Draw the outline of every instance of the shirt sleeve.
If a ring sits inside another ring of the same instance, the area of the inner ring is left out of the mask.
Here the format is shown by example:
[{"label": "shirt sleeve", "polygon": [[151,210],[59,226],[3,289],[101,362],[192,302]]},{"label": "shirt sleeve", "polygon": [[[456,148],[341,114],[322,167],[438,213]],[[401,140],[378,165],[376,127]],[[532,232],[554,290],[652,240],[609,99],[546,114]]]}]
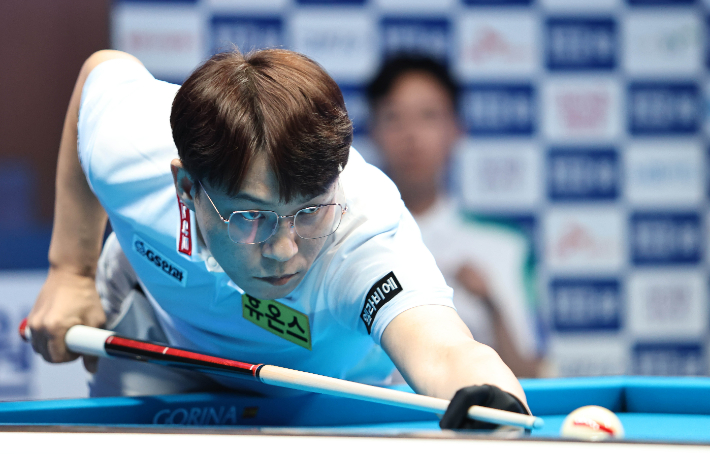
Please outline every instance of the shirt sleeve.
[{"label": "shirt sleeve", "polygon": [[172,101],[179,86],[156,80],[140,63],[126,59],[114,59],[102,63],[92,70],[84,84],[79,114],[78,129],[78,155],[89,184],[106,210],[119,213],[128,206],[156,191],[172,185],[170,173],[170,160],[177,156],[169,121]]}]

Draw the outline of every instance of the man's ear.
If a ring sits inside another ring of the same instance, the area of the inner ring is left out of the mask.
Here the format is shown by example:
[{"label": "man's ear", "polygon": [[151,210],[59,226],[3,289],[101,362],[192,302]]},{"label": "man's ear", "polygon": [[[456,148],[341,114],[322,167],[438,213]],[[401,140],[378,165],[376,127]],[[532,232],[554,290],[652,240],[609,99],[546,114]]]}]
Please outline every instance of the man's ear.
[{"label": "man's ear", "polygon": [[171,170],[177,194],[180,199],[191,211],[195,211],[194,201],[194,197],[196,193],[195,181],[191,177],[184,168],[180,159],[173,159],[171,162]]}]

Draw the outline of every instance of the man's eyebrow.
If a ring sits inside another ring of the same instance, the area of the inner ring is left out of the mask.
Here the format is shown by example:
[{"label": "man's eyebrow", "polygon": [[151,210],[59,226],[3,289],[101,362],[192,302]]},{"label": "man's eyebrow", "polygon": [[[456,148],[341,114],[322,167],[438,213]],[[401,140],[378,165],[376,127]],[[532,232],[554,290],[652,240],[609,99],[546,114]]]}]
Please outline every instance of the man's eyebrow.
[{"label": "man's eyebrow", "polygon": [[[261,199],[255,196],[251,195],[247,193],[239,193],[233,198],[241,201],[245,201],[254,203],[260,205],[273,206],[272,202]],[[320,194],[307,200],[304,200],[298,203],[304,207],[315,205],[318,204],[312,200],[319,197],[324,194]]]}]

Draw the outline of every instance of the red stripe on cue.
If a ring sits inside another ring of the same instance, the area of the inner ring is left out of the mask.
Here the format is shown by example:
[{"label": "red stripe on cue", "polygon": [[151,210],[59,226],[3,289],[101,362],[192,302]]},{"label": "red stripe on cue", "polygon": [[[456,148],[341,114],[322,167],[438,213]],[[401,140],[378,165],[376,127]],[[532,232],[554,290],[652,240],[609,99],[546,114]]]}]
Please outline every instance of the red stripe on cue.
[{"label": "red stripe on cue", "polygon": [[104,344],[109,345],[125,347],[163,355],[193,360],[230,367],[243,370],[249,370],[254,377],[260,365],[258,365],[211,356],[193,352],[145,342],[114,336],[110,336]]}]

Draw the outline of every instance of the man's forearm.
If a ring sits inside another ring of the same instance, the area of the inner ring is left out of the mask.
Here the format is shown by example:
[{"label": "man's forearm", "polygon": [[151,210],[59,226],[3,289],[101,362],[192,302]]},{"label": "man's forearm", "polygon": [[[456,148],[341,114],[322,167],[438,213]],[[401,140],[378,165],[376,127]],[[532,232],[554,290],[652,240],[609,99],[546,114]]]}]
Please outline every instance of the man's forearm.
[{"label": "man's forearm", "polygon": [[59,151],[57,170],[54,224],[48,260],[53,268],[61,268],[76,274],[86,276],[94,276],[106,223],[107,215],[89,186],[79,161],[77,149],[77,124],[83,86],[90,72],[99,64],[110,59],[121,58],[135,59],[130,55],[116,51],[101,51],[92,55],[83,65],[73,91],[65,119]]},{"label": "man's forearm", "polygon": [[493,349],[474,340],[467,327],[452,308],[434,305],[423,305],[408,310],[395,317],[385,330],[382,339],[382,346],[396,365],[404,377],[416,392],[440,398],[451,399],[457,390],[467,386],[487,384],[494,385],[514,395],[525,403],[525,398],[522,388],[514,375]]},{"label": "man's forearm", "polygon": [[63,268],[80,275],[93,276],[100,251],[102,238],[106,222],[106,214],[88,184],[78,159],[77,148],[77,130],[78,112],[82,88],[85,78],[80,77],[75,87],[65,119],[60,145],[57,169],[54,224],[49,255],[49,260],[52,267]]},{"label": "man's forearm", "polygon": [[486,345],[470,340],[470,342],[463,342],[459,345],[452,346],[445,355],[449,360],[443,361],[440,366],[443,379],[434,383],[439,388],[435,391],[437,395],[450,399],[456,391],[466,386],[486,384],[494,384],[503,390],[516,396],[522,402],[526,402],[524,392],[516,377],[493,349]]}]

